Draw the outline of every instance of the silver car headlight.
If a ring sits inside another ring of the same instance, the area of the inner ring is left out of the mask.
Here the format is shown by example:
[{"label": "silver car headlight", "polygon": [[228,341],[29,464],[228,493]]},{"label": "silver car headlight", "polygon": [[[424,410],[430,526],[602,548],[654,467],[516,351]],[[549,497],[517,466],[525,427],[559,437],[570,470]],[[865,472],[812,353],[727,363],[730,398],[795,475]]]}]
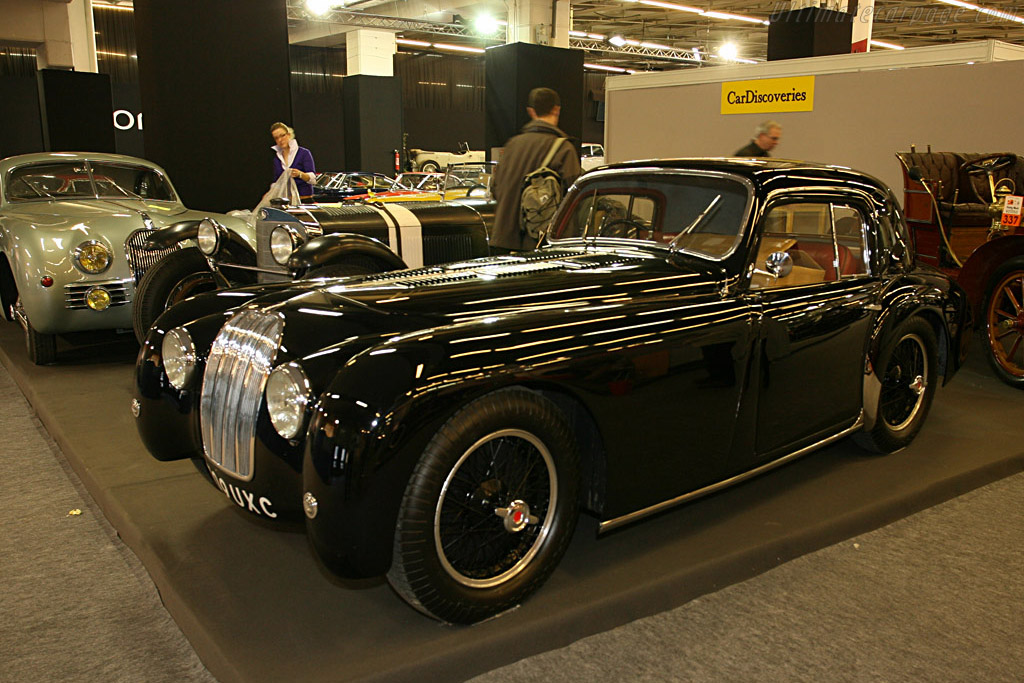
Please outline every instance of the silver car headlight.
[{"label": "silver car headlight", "polygon": [[172,386],[180,391],[189,385],[194,375],[196,366],[196,354],[193,342],[188,332],[183,327],[176,327],[167,332],[162,343],[162,353],[164,370]]},{"label": "silver car headlight", "polygon": [[293,439],[300,433],[304,425],[306,408],[310,401],[310,387],[307,377],[300,367],[294,363],[278,365],[270,375],[266,384],[265,394],[268,412],[275,430],[285,439]]},{"label": "silver car headlight", "polygon": [[110,266],[113,259],[113,255],[110,249],[104,244],[95,240],[89,240],[78,245],[73,252],[73,263],[82,271],[89,274],[97,274],[105,272]]},{"label": "silver car headlight", "polygon": [[197,241],[199,249],[208,256],[212,255],[217,251],[220,240],[220,232],[219,227],[212,219],[206,218],[200,222],[198,229]]},{"label": "silver car headlight", "polygon": [[300,240],[296,231],[292,228],[280,225],[273,229],[270,236],[270,250],[273,258],[279,265],[286,265],[289,257],[294,249],[299,245]]}]

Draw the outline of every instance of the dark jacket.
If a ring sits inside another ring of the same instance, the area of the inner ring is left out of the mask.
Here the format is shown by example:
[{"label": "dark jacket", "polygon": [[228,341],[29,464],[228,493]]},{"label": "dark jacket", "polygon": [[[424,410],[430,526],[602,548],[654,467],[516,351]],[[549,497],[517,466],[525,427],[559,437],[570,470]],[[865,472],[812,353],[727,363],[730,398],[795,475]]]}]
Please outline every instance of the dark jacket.
[{"label": "dark jacket", "polygon": [[733,154],[734,157],[770,157],[770,154],[765,150],[758,146],[753,140],[745,146]]},{"label": "dark jacket", "polygon": [[[311,152],[306,148],[299,146],[290,167],[308,173],[315,175],[315,167],[313,158]],[[311,184],[299,178],[295,178],[296,187],[300,197],[309,197],[313,193]],[[280,176],[284,169],[282,162],[276,152],[273,158],[273,173],[272,182],[277,180]]]},{"label": "dark jacket", "polygon": [[[537,244],[520,230],[520,197],[525,176],[538,168],[557,137],[568,137],[563,131],[547,122],[535,119],[525,125],[520,134],[513,137],[506,143],[492,179],[491,190],[497,203],[491,242],[493,246],[514,250],[533,249]],[[578,151],[570,138],[560,145],[548,167],[559,173],[564,192],[581,173]]]}]

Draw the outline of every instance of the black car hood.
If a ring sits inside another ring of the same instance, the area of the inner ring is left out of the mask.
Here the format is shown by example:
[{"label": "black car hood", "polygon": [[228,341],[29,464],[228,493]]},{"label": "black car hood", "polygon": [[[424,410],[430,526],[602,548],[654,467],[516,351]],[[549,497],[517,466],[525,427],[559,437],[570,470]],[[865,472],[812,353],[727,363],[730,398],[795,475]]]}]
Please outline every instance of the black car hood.
[{"label": "black car hood", "polygon": [[720,270],[694,261],[672,259],[664,249],[607,248],[544,249],[525,256],[493,257],[424,268],[351,278],[301,281],[288,288],[278,288],[249,302],[284,315],[290,352],[301,356],[340,342],[367,335],[393,335],[475,321],[493,328],[513,316],[520,324],[523,316],[574,315],[574,311],[684,297],[689,300],[717,295],[724,276]]}]

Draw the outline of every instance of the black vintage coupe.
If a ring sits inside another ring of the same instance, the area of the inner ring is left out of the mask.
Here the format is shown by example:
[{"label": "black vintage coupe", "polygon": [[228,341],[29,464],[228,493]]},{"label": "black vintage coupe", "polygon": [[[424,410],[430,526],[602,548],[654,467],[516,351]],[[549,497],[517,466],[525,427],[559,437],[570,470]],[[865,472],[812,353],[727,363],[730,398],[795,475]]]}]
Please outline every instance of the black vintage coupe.
[{"label": "black vintage coupe", "polygon": [[626,163],[584,175],[568,193],[552,223],[546,246],[534,252],[359,277],[266,284],[199,295],[170,309],[158,319],[139,353],[134,410],[142,440],[157,459],[195,458],[229,502],[263,518],[303,518],[314,549],[327,567],[348,578],[386,575],[397,592],[418,610],[446,622],[470,623],[512,608],[544,582],[565,550],[581,508],[594,513],[605,531],[748,478],[849,435],[869,449],[887,454],[905,447],[921,429],[938,385],[955,374],[965,354],[967,310],[962,290],[934,268],[915,266],[906,225],[891,190],[869,176],[842,168],[774,160],[680,160]]}]

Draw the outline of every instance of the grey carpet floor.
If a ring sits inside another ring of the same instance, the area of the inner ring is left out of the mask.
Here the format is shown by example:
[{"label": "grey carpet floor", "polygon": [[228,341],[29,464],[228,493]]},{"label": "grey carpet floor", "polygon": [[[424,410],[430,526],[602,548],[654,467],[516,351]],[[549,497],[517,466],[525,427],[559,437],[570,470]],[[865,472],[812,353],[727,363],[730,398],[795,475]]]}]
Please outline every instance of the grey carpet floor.
[{"label": "grey carpet floor", "polygon": [[[1024,474],[1018,474],[883,528],[789,562],[755,578],[705,596],[672,610],[478,676],[473,682],[544,681],[1024,681],[1024,571]],[[0,366],[0,582],[0,681],[213,681],[162,605],[144,568],[105,521],[5,370]],[[88,438],[105,439],[101,430]]]},{"label": "grey carpet floor", "polygon": [[[6,370],[0,365],[0,591],[0,681],[141,682],[214,681],[163,606],[151,578],[134,554],[121,542],[41,424]],[[102,429],[87,438],[104,439]],[[102,417],[106,408],[97,405],[97,415]]]}]

